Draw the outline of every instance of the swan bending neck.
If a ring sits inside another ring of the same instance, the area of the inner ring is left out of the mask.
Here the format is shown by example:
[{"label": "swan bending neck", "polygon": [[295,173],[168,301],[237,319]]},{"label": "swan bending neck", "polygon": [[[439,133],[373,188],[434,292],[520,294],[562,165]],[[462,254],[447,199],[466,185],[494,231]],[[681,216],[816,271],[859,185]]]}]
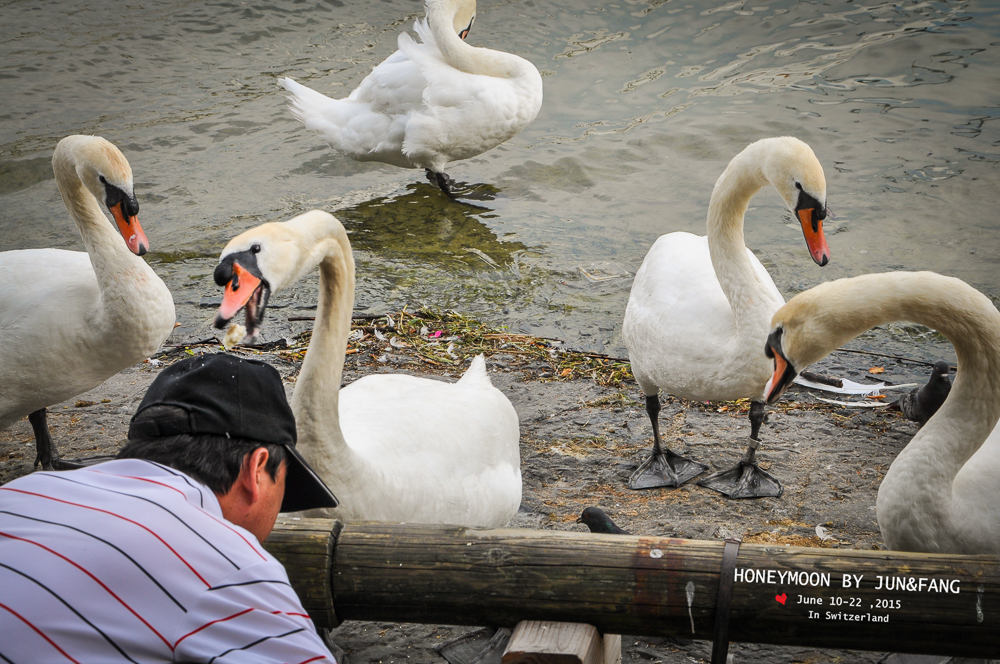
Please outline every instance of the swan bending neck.
[{"label": "swan bending neck", "polygon": [[713,266],[721,286],[733,310],[738,326],[757,312],[769,319],[772,310],[762,311],[760,302],[771,297],[769,289],[761,282],[747,253],[744,236],[744,218],[751,198],[769,182],[756,162],[756,150],[747,149],[734,158],[716,182],[709,205],[707,228],[708,243]]},{"label": "swan bending neck", "polygon": [[501,78],[515,78],[522,74],[524,67],[522,58],[512,54],[485,48],[474,47],[462,40],[455,32],[453,27],[454,11],[445,3],[434,3],[427,7],[427,20],[437,46],[446,62],[453,67],[466,73]]},{"label": "swan bending neck", "polygon": [[[53,169],[58,187],[65,205],[76,224],[90,258],[102,293],[112,290],[120,290],[127,281],[120,278],[121,273],[139,273],[147,277],[152,271],[144,261],[129,250],[119,232],[105,215],[96,197],[84,184],[78,175],[75,155],[68,149],[57,149],[53,161]],[[129,292],[133,289],[125,288]]]},{"label": "swan bending neck", "polygon": [[810,321],[801,327],[786,328],[784,334],[794,334],[796,348],[806,336],[815,338],[795,360],[805,366],[871,328],[896,321],[909,321],[928,326],[945,335],[955,348],[959,369],[948,398],[939,410],[923,427],[893,463],[885,482],[914,482],[922,487],[921,494],[934,497],[935,505],[927,509],[947,511],[954,477],[986,439],[1000,418],[1000,314],[988,298],[960,280],[928,272],[898,272],[868,275],[825,283],[811,290],[802,303],[808,309],[800,319]]},{"label": "swan bending neck", "polygon": [[[351,458],[340,427],[339,408],[339,393],[354,301],[354,262],[346,234],[341,230],[338,237],[333,240],[326,255],[319,264],[320,271],[318,308],[312,335],[293,395],[292,406],[297,422],[299,445],[321,475],[328,478],[350,470]],[[330,449],[335,449],[337,454],[331,454]]]}]

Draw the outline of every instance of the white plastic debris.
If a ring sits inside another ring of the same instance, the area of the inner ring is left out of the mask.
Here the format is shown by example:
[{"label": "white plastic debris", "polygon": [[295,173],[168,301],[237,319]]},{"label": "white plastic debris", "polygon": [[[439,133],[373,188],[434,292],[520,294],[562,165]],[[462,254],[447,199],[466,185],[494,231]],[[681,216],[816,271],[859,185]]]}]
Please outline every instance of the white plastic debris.
[{"label": "white plastic debris", "polygon": [[817,525],[815,528],[816,535],[822,540],[835,540],[836,538],[830,534],[828,529],[822,525]]},{"label": "white plastic debris", "polygon": [[876,395],[885,390],[894,390],[911,388],[916,386],[916,383],[893,385],[887,385],[882,382],[870,384],[863,384],[854,382],[847,379],[841,379],[843,387],[838,387],[815,382],[805,379],[800,376],[796,376],[793,382],[797,384],[808,388],[840,394],[857,395],[861,396]]}]

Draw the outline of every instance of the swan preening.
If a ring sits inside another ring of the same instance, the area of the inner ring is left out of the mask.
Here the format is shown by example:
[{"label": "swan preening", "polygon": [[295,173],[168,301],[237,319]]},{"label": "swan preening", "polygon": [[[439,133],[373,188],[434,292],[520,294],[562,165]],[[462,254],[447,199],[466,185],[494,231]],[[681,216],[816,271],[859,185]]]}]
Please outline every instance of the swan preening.
[{"label": "swan preening", "polygon": [[333,215],[316,210],[283,222],[268,223],[242,233],[226,245],[215,273],[216,283],[227,286],[216,322],[220,327],[245,306],[248,334],[256,334],[270,293],[286,288],[317,266],[320,270],[318,310],[310,343],[297,380],[291,404],[296,417],[299,449],[341,501],[339,507],[326,513],[342,518],[453,524],[477,527],[503,526],[518,511],[521,495],[518,417],[508,398],[491,384],[482,356],[476,357],[463,377],[455,383],[398,374],[367,375],[341,390],[340,385],[354,302],[355,272],[351,248],[345,229]]},{"label": "swan preening", "polygon": [[60,460],[47,430],[46,407],[91,389],[156,351],[172,331],[175,318],[173,300],[166,286],[141,257],[150,245],[139,223],[131,168],[119,149],[101,137],[73,135],[59,141],[52,160],[56,183],[82,237],[86,253],[47,248],[0,252],[0,429],[27,415],[32,425],[38,450],[35,464],[45,468],[76,467]]},{"label": "swan preening", "polygon": [[995,427],[1000,416],[1000,315],[991,300],[961,280],[929,272],[896,272],[867,275],[827,282],[796,296],[775,313],[765,351],[773,358],[773,375],[766,387],[766,399],[773,404],[798,372],[872,327],[896,321],[909,321],[928,326],[945,335],[955,347],[959,370],[946,400],[893,461],[879,489],[876,512],[883,539],[890,549],[942,553],[1000,555],[1000,435]]},{"label": "swan preening", "polygon": [[801,225],[812,259],[821,266],[829,261],[829,252],[821,226],[826,214],[826,186],[823,170],[810,147],[794,137],[759,139],[733,158],[714,186],[708,210],[707,237],[681,231],[658,237],[636,274],[625,313],[622,331],[634,374],[644,394],[654,436],[653,452],[628,481],[632,489],[679,485],[704,471],[707,466],[678,456],[662,445],[658,428],[659,389],[679,397],[698,400],[752,399],[750,447],[741,464],[699,482],[732,497],[755,497],[781,494],[781,484],[753,463],[758,431],[764,416],[761,392],[771,373],[770,363],[759,351],[767,337],[771,315],[785,302],[765,269],[744,243],[743,217],[753,195],[770,182]]},{"label": "swan preening", "polygon": [[425,168],[429,179],[450,195],[452,180],[443,172],[447,163],[476,156],[515,136],[536,117],[542,102],[542,81],[538,70],[527,60],[509,53],[469,45],[465,41],[475,18],[476,0],[426,0],[426,19],[416,21],[414,28],[422,42],[416,42],[405,32],[398,36],[399,49],[379,65],[344,99],[332,99],[286,77],[278,81],[290,94],[290,108],[293,115],[341,153],[358,161],[378,161],[406,168]]}]

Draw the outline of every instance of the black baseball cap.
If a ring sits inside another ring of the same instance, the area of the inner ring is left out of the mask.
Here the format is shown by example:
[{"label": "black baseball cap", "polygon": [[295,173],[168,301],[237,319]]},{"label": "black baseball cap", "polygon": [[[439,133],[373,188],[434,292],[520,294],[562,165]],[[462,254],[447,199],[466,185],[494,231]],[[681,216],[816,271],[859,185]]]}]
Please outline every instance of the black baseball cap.
[{"label": "black baseball cap", "polygon": [[[189,433],[204,433],[284,446],[288,454],[285,492],[281,512],[337,507],[339,501],[296,449],[297,438],[294,415],[287,401],[278,370],[263,362],[220,353],[199,355],[179,361],[163,369],[149,387],[130,423],[128,434],[129,440],[143,440]],[[143,411],[152,406],[173,406],[184,412],[142,417]]]}]

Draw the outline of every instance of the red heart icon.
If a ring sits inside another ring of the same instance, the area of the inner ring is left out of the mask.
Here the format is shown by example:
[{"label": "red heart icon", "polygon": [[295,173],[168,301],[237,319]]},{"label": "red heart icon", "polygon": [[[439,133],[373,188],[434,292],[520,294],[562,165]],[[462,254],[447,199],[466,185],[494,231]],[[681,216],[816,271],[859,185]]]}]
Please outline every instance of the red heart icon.
[{"label": "red heart icon", "polygon": [[777,601],[783,605],[785,604],[787,597],[788,596],[784,593],[775,596],[776,601]]}]

